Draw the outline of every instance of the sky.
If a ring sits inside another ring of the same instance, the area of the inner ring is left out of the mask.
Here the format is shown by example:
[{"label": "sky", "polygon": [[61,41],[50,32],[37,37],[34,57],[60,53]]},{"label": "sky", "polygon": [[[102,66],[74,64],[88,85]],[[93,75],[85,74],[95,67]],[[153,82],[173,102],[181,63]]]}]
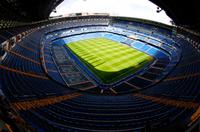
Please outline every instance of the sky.
[{"label": "sky", "polygon": [[155,5],[148,0],[64,0],[61,4],[56,7],[56,11],[58,12],[54,13],[52,12],[50,16],[55,16],[68,14],[73,13],[81,13],[79,12],[88,13],[110,13],[111,15],[122,16],[133,17],[137,18],[141,18],[155,21],[171,25],[170,20],[171,20],[166,14],[163,10],[159,13],[156,12],[157,8],[157,5]]}]

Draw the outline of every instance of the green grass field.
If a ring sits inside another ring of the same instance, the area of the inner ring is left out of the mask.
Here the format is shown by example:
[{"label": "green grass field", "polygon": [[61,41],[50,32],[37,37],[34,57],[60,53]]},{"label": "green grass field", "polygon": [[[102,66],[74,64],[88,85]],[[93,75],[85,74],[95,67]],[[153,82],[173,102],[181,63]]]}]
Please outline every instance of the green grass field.
[{"label": "green grass field", "polygon": [[68,46],[71,50],[96,76],[98,78],[104,83],[109,84],[107,83],[112,83],[122,78],[134,73],[140,69],[142,68],[154,58],[142,52],[132,48],[124,44],[107,39],[103,38],[93,38],[91,39],[87,39],[69,43],[69,44],[65,45]]}]

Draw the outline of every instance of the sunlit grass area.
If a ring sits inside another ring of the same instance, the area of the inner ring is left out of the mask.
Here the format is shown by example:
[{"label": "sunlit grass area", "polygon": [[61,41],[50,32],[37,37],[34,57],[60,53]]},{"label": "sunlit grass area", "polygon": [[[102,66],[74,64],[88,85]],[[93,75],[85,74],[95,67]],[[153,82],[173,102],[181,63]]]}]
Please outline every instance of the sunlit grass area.
[{"label": "sunlit grass area", "polygon": [[98,78],[104,83],[111,83],[116,81],[122,78],[134,73],[140,69],[141,69],[154,58],[142,52],[135,49],[124,44],[107,39],[103,38],[92,38],[94,39],[79,40],[81,41],[72,42],[66,45],[79,59],[87,68],[95,74],[97,78]]}]

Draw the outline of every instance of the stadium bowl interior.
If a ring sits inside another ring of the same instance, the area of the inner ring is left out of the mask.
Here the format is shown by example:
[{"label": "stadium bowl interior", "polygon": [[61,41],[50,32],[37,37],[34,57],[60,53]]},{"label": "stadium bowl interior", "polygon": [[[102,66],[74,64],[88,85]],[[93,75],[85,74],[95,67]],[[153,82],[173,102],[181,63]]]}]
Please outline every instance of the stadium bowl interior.
[{"label": "stadium bowl interior", "polygon": [[[179,1],[159,0],[149,0],[162,8],[174,20],[174,25],[171,26],[149,20],[114,16],[107,14],[91,14],[85,15],[77,14],[77,16],[48,19],[49,15],[55,7],[64,0],[46,0],[42,1],[36,0],[17,0],[13,1],[3,0],[0,3],[1,18],[0,25],[0,130],[13,131],[26,131],[53,132],[57,131],[76,132],[126,132],[130,131],[145,132],[165,132],[174,131],[199,132],[200,124],[199,118],[200,114],[200,43],[199,35],[200,27],[200,17],[198,4],[198,0],[184,1],[180,4]],[[187,6],[188,10],[184,11]]]}]

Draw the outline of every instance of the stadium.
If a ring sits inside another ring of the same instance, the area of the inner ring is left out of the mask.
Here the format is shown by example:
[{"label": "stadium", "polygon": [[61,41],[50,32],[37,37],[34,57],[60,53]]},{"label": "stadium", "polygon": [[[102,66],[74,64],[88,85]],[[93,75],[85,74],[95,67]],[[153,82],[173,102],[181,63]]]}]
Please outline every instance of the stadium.
[{"label": "stadium", "polygon": [[[7,131],[11,132],[20,131],[57,132],[61,131],[70,132],[167,132],[173,132],[177,131],[184,132],[200,132],[200,75],[199,71],[200,61],[200,33],[199,18],[197,0],[183,2],[178,9],[175,6],[179,1],[155,0],[149,0],[164,10],[174,20],[174,25],[168,25],[158,22],[144,19],[111,15],[106,13],[76,13],[72,15],[50,19],[49,15],[63,0],[51,0],[42,2],[38,0],[28,2],[17,0],[12,1],[8,0],[4,0],[0,2],[1,17],[0,26],[0,126],[0,131]],[[184,9],[190,4],[188,12],[183,16]],[[191,17],[190,13],[193,13],[195,17]]]}]

